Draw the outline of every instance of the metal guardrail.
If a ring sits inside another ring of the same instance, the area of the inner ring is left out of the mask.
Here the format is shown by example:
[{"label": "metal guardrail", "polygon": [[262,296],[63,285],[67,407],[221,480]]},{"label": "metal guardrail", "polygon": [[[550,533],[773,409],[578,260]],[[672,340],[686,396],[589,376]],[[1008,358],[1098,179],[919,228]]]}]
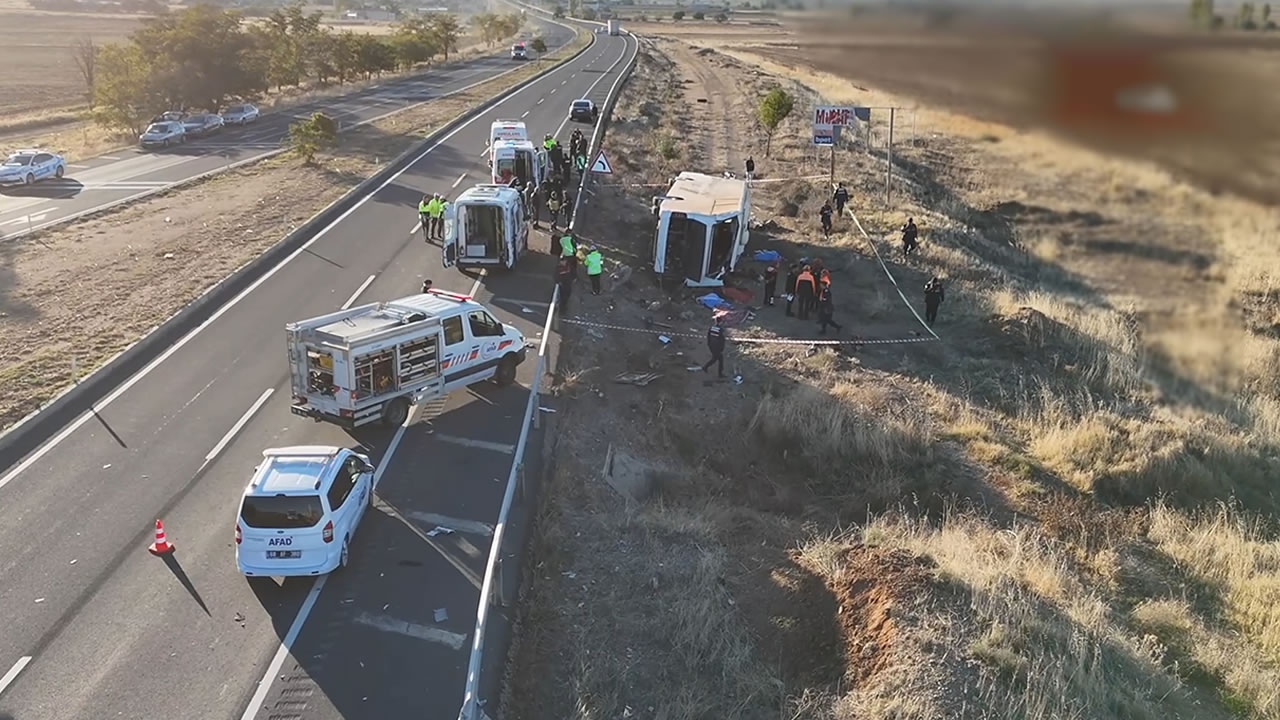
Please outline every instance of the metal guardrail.
[{"label": "metal guardrail", "polygon": [[[538,408],[539,389],[546,370],[547,346],[559,301],[559,286],[553,290],[538,352],[534,379],[532,383],[519,437],[514,452],[502,505],[493,533],[478,605],[462,705],[457,720],[479,720],[485,717],[478,701],[479,686],[485,639],[496,575],[501,571],[502,546],[517,488],[523,485],[524,454]],[[622,34],[635,42],[635,50],[611,87],[589,145],[590,151],[589,158],[599,151],[605,128],[617,100],[620,86],[633,70],[639,54],[640,38],[624,30]],[[577,223],[579,209],[585,195],[584,191],[589,173],[582,174],[568,230],[572,231]],[[603,26],[607,24],[591,21],[578,21]],[[540,12],[544,10],[527,6]]]}]

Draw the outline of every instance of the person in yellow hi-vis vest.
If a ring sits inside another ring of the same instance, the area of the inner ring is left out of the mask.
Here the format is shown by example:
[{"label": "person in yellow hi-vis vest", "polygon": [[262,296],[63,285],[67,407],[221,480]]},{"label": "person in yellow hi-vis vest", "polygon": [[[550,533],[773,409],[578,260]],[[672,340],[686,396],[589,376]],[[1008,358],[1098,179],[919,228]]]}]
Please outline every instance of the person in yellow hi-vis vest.
[{"label": "person in yellow hi-vis vest", "polygon": [[586,255],[585,260],[586,271],[591,283],[592,291],[593,296],[601,293],[601,278],[603,270],[603,258],[598,248],[592,245]]},{"label": "person in yellow hi-vis vest", "polygon": [[424,236],[424,240],[430,241],[430,231],[429,224],[431,204],[431,198],[424,194],[418,206],[421,224]]}]

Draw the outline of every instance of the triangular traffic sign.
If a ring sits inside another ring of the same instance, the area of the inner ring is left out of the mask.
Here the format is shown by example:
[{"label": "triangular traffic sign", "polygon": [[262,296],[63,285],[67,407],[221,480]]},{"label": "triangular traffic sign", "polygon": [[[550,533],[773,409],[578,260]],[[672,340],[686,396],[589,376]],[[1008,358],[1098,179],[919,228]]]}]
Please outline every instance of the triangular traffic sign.
[{"label": "triangular traffic sign", "polygon": [[602,149],[591,167],[591,172],[606,174],[612,174],[611,166],[604,153]]}]

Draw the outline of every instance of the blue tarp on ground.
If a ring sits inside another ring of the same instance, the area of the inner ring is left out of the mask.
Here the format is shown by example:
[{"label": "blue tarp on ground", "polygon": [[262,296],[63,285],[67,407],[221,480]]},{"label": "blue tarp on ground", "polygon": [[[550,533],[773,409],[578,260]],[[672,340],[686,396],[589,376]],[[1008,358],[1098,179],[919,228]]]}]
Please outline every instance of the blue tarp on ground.
[{"label": "blue tarp on ground", "polygon": [[754,260],[762,262],[775,262],[780,261],[783,259],[781,254],[774,250],[757,250],[754,254]]}]

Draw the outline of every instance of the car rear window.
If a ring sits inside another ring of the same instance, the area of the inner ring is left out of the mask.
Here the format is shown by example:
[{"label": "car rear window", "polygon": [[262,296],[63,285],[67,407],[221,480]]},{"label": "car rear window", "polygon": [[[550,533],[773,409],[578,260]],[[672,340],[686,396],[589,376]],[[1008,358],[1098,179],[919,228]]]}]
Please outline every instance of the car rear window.
[{"label": "car rear window", "polygon": [[305,496],[281,496],[245,497],[241,511],[241,519],[250,527],[266,529],[298,529],[312,527],[319,523],[323,515],[323,510],[318,494]]},{"label": "car rear window", "polygon": [[589,101],[574,101],[573,105],[575,108],[579,108],[584,109],[589,107],[590,105]]}]

